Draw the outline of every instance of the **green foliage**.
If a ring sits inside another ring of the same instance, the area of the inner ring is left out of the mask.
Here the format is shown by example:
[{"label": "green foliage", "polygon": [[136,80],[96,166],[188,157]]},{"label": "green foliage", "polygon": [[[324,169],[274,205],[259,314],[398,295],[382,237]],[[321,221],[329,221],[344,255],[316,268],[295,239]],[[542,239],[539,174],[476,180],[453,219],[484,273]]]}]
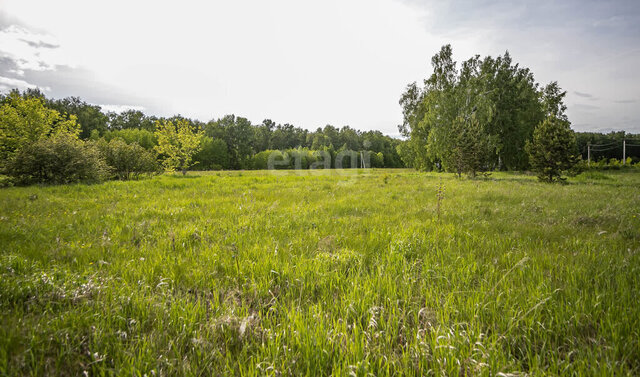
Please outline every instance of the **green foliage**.
[{"label": "green foliage", "polygon": [[[313,132],[290,124],[278,124],[266,118],[260,125],[253,125],[248,119],[231,115],[205,123],[178,116],[160,119],[146,115],[138,110],[129,110],[118,113],[103,113],[99,106],[89,104],[76,97],[70,97],[58,100],[48,99],[38,90],[29,90],[22,93],[16,90],[6,96],[0,95],[0,106],[7,105],[9,109],[16,98],[35,104],[44,104],[44,112],[52,109],[58,112],[50,112],[52,125],[63,125],[61,121],[77,119],[77,131],[81,138],[96,141],[102,138],[108,142],[115,139],[121,139],[130,144],[136,143],[147,149],[155,148],[158,144],[156,132],[156,122],[187,123],[192,129],[202,129],[209,138],[200,143],[202,150],[193,157],[198,169],[248,169],[253,167],[253,157],[256,153],[267,150],[293,151],[301,148],[314,151],[328,151],[335,158],[337,148],[353,150],[357,153],[368,151],[375,155],[374,160],[377,167],[403,167],[404,163],[397,152],[397,147],[402,141],[384,135],[378,131],[370,131],[362,132],[347,126],[340,128],[328,125]],[[11,135],[5,137],[6,147],[5,158],[19,146],[26,143]],[[313,155],[301,156],[308,166],[315,162]],[[14,116],[8,115],[2,120],[6,123],[14,118],[22,119],[28,117],[24,115]],[[21,129],[10,124],[4,127],[10,130]],[[36,130],[38,135],[47,134],[47,130]],[[377,159],[381,153],[384,159],[382,166]],[[159,156],[167,162],[165,153]]]},{"label": "green foliage", "polygon": [[[441,162],[446,171],[458,171],[464,151],[460,146],[459,131],[461,122],[457,119],[469,119],[473,117],[482,131],[475,134],[478,145],[468,147],[477,151],[482,150],[483,167],[498,167],[508,169],[523,169],[528,165],[527,157],[523,150],[526,141],[530,139],[534,128],[543,118],[543,111],[538,88],[530,71],[514,64],[508,52],[496,58],[475,56],[462,63],[459,69],[453,58],[453,53],[450,45],[445,45],[432,59],[433,73],[425,82],[422,89],[416,83],[410,84],[402,95],[400,103],[403,108],[404,122],[398,129],[408,139],[401,149],[405,162],[409,161],[413,167],[422,170],[431,170]],[[473,142],[469,138],[466,143]]]},{"label": "green foliage", "polygon": [[138,110],[127,110],[120,113],[108,113],[109,121],[108,129],[112,130],[139,129],[154,132],[156,128],[156,122],[158,119],[152,116],[150,117]]},{"label": "green foliage", "polygon": [[[578,150],[581,154],[583,160],[588,160],[588,151],[587,146],[591,144],[591,159],[592,163],[596,161],[606,165],[606,161],[610,159],[622,159],[624,153],[630,161],[625,164],[627,166],[634,163],[640,162],[640,135],[636,134],[631,134],[624,131],[618,131],[606,134],[593,132],[576,132]],[[626,139],[626,149],[622,146]]]},{"label": "green foliage", "polygon": [[532,168],[538,175],[538,177],[541,181],[548,182],[563,180],[562,173],[570,169],[577,163],[575,134],[571,129],[568,121],[551,115],[537,126],[534,132],[532,142],[528,143],[526,147]]},{"label": "green foliage", "polygon": [[88,104],[77,97],[69,97],[64,99],[54,100],[46,100],[46,107],[57,111],[61,114],[65,114],[75,117],[80,128],[79,138],[88,139],[94,130],[100,133],[107,131],[109,118],[106,114],[102,113],[100,106]]},{"label": "green foliage", "polygon": [[142,174],[153,174],[159,172],[159,166],[153,153],[136,143],[127,143],[121,139],[117,138],[108,142],[102,141],[97,144],[107,165],[111,168],[111,172],[119,179],[126,180],[133,178],[137,178]]},{"label": "green foliage", "polygon": [[[303,148],[299,148],[297,149],[289,149],[285,151],[275,150],[270,150],[259,152],[252,157],[251,168],[260,170],[265,169],[301,169],[318,168],[321,166],[314,166],[318,161],[322,162],[323,159],[319,152]],[[322,163],[317,165],[323,165]]]},{"label": "green foliage", "polygon": [[215,139],[208,136],[202,136],[200,150],[195,154],[193,159],[195,164],[195,167],[200,170],[213,170],[228,169],[230,165],[228,150],[226,143],[221,139]]},{"label": "green foliage", "polygon": [[597,171],[593,171],[587,170],[589,171],[585,171],[580,174],[576,176],[576,180],[582,181],[595,180],[599,181],[602,180],[611,180],[613,179],[609,176],[601,172]]},{"label": "green foliage", "polygon": [[382,168],[385,166],[384,159],[384,154],[381,152],[376,153],[369,151],[365,152],[368,153],[369,157],[369,165],[371,165],[366,167],[377,168]]},{"label": "green foliage", "polygon": [[202,130],[197,130],[185,120],[176,120],[175,122],[165,120],[161,121],[157,121],[155,134],[159,143],[155,148],[157,152],[163,156],[163,165],[167,171],[173,171],[177,169],[181,171],[185,175],[187,170],[192,164],[192,160],[195,153],[197,153],[201,146]]},{"label": "green foliage", "polygon": [[5,166],[6,173],[14,179],[16,183],[21,184],[45,183],[62,184],[77,182],[97,182],[106,178],[109,170],[96,147],[79,139],[73,135],[66,133],[59,133],[48,138],[44,138],[20,148],[7,162]]},{"label": "green foliage", "polygon": [[620,160],[613,158],[609,159],[605,158],[602,158],[597,161],[593,161],[589,164],[585,160],[580,160],[580,163],[576,166],[580,166],[581,171],[588,170],[611,170],[630,169],[634,169],[640,167],[640,161],[634,164],[632,158],[627,158],[624,165]]},{"label": "green foliage", "polygon": [[414,139],[409,139],[411,140],[404,141],[397,145],[396,150],[399,157],[403,161],[404,166],[412,168],[419,170],[431,170],[434,165],[431,161],[425,164],[421,164],[420,156],[424,156],[425,154],[420,153],[420,144]]},{"label": "green foliage", "polygon": [[21,95],[18,91],[14,91],[0,101],[0,162],[7,159],[23,148],[34,142],[59,134],[64,133],[77,136],[79,132],[79,128],[73,115],[68,118],[64,117],[57,111],[46,108],[43,99],[37,96]]},{"label": "green foliage", "polygon": [[446,170],[455,172],[460,176],[465,173],[474,178],[478,172],[483,172],[489,170],[490,159],[492,150],[490,145],[489,138],[479,124],[476,118],[473,116],[469,120],[459,117],[455,119],[451,128],[450,143],[450,150],[442,155],[442,162]]},{"label": "green foliage", "polygon": [[14,185],[14,181],[12,177],[2,174],[0,174],[0,188],[8,187],[12,187]]},{"label": "green foliage", "polygon": [[118,138],[124,140],[127,144],[136,143],[146,149],[150,150],[159,144],[158,143],[157,136],[151,131],[145,129],[125,128],[126,129],[114,130],[106,131],[102,136],[106,141],[110,141]]},{"label": "green foliage", "polygon": [[265,150],[267,151],[262,151],[254,155],[251,160],[251,167],[254,169],[261,170],[268,169],[270,160],[274,163],[273,167],[276,169],[291,169],[291,162],[289,158],[288,153],[277,150]]},{"label": "green foliage", "polygon": [[540,102],[540,93],[531,71],[513,62],[509,53],[505,51],[505,55],[496,58],[488,57],[478,62],[480,66],[474,78],[482,87],[486,94],[484,99],[492,105],[492,111],[487,120],[486,130],[493,138],[494,147],[502,169],[511,170],[522,170],[528,168],[528,157],[524,150],[526,142],[531,139],[535,126],[544,119],[544,111]]},{"label": "green foliage", "polygon": [[568,122],[568,118],[565,112],[567,108],[564,103],[564,99],[566,92],[561,90],[557,82],[552,82],[543,88],[541,96],[541,103],[543,112],[547,118],[551,117],[564,122]]},{"label": "green foliage", "polygon": [[212,124],[208,124],[205,130],[207,136],[222,138],[225,142],[228,148],[229,160],[230,169],[244,169],[249,168],[251,156],[255,153],[252,146],[252,142],[254,137],[254,131],[249,120],[245,118],[239,117],[232,115],[228,115]]}]

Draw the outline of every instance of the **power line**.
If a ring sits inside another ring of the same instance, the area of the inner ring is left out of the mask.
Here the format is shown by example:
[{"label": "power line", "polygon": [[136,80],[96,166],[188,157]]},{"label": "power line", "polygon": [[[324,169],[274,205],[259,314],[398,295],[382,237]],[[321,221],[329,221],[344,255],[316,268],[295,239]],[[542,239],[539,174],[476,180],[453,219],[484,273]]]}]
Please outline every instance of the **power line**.
[{"label": "power line", "polygon": [[598,152],[612,150],[620,148],[617,146],[613,147],[600,149],[597,149],[591,148],[591,151],[595,151]]},{"label": "power line", "polygon": [[614,145],[620,143],[618,142],[611,142],[613,143],[597,144],[591,144],[592,147],[602,147]]}]

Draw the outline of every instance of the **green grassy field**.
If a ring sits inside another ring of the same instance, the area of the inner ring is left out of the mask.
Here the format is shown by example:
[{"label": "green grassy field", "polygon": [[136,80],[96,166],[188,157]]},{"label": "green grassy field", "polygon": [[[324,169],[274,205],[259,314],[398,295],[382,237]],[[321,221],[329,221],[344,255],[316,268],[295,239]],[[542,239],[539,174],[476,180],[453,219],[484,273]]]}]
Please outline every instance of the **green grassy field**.
[{"label": "green grassy field", "polygon": [[[638,375],[640,369],[640,172],[589,173],[570,179],[566,185],[547,185],[525,175],[495,173],[488,179],[458,179],[451,175],[398,170],[377,170],[355,173],[231,172],[191,174],[185,177],[165,175],[146,180],[84,185],[0,189],[0,375],[173,375],[520,375]],[[442,184],[445,192],[438,220],[436,190]]]}]

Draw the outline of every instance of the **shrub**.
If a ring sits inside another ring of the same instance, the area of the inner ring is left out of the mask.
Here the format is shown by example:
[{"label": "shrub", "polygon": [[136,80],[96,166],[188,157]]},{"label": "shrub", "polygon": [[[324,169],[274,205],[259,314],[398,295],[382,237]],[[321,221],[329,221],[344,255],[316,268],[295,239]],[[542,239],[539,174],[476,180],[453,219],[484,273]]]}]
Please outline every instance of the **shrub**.
[{"label": "shrub", "polygon": [[123,140],[116,138],[107,143],[103,141],[97,144],[107,164],[111,169],[112,173],[119,179],[126,180],[133,178],[137,178],[141,174],[153,174],[160,170],[153,153],[147,150],[135,142],[128,144]]},{"label": "shrub", "polygon": [[24,146],[11,158],[7,162],[5,166],[6,173],[14,179],[19,184],[45,183],[62,184],[76,182],[95,182],[100,181],[107,177],[109,168],[101,157],[99,150],[92,144],[81,141],[74,134],[62,133],[46,139],[42,139]]},{"label": "shrub", "polygon": [[251,167],[258,170],[267,169],[289,169],[292,160],[287,152],[283,152],[278,150],[265,150],[254,155],[251,160]]},{"label": "shrub", "polygon": [[0,174],[0,188],[7,187],[12,187],[13,185],[13,179],[10,177],[6,175]]},{"label": "shrub", "polygon": [[615,158],[611,158],[613,159],[610,159],[608,164],[610,169],[613,170],[619,170],[623,166],[621,161]]}]

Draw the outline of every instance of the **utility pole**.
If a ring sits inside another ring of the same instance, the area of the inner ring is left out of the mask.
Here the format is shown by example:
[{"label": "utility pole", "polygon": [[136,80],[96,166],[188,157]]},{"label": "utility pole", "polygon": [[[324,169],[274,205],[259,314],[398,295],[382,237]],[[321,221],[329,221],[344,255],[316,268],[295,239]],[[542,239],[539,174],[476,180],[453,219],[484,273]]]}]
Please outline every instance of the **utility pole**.
[{"label": "utility pole", "polygon": [[588,166],[590,166],[590,155],[591,157],[590,148],[590,144],[592,143],[588,142],[587,149],[588,147]]},{"label": "utility pole", "polygon": [[623,165],[627,164],[626,163],[626,139],[623,139]]}]

